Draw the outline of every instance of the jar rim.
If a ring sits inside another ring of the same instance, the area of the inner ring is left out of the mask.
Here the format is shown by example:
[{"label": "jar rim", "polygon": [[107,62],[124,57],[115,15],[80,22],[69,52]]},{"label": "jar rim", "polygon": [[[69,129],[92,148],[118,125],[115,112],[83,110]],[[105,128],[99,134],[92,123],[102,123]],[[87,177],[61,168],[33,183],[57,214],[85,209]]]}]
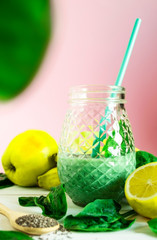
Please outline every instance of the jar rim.
[{"label": "jar rim", "polygon": [[122,86],[108,85],[78,85],[70,88],[69,94],[70,102],[79,102],[77,101],[86,102],[110,102],[119,103],[123,104],[126,103],[125,96],[125,88]]},{"label": "jar rim", "polygon": [[124,93],[125,95],[125,88],[123,86],[107,85],[99,84],[101,85],[97,84],[93,85],[92,84],[90,85],[79,85],[73,86],[70,88],[70,92],[77,91],[82,91],[86,92],[84,91],[93,92],[97,91],[101,92],[99,91],[106,92],[112,92],[114,91],[116,93]]}]

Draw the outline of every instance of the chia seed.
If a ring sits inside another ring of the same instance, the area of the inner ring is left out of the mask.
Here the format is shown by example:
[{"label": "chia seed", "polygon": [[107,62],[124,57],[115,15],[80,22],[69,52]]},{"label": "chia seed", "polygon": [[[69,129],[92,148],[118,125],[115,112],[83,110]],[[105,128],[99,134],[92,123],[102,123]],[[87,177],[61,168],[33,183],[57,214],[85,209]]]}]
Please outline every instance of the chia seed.
[{"label": "chia seed", "polygon": [[55,219],[48,217],[43,216],[38,214],[28,214],[30,215],[25,215],[20,217],[16,219],[16,223],[21,226],[25,227],[40,228],[47,228],[52,227],[56,225],[58,225],[58,223]]},{"label": "chia seed", "polygon": [[33,237],[34,240],[70,240],[72,239],[71,232],[67,231],[63,226],[61,223],[59,229],[47,234],[44,234],[40,236]]}]

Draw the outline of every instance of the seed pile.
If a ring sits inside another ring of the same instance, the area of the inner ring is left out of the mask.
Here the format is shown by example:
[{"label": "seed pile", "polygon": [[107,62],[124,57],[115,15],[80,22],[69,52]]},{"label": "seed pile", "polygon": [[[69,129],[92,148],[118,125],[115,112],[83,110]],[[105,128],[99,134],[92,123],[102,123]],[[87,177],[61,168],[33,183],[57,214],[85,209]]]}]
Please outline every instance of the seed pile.
[{"label": "seed pile", "polygon": [[16,223],[21,226],[25,227],[40,228],[45,228],[52,227],[56,225],[58,225],[58,223],[55,219],[48,217],[43,216],[38,214],[28,214],[30,215],[25,215],[20,217],[16,219]]},{"label": "seed pile", "polygon": [[59,229],[49,233],[41,235],[42,236],[36,236],[32,238],[35,240],[70,240],[72,239],[71,232],[67,231],[60,223],[60,225]]}]

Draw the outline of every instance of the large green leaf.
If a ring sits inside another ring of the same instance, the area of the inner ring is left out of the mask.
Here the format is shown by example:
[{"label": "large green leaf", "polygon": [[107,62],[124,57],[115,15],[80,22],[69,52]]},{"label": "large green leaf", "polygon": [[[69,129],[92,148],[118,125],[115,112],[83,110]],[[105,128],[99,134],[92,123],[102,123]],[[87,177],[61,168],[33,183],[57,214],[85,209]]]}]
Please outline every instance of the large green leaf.
[{"label": "large green leaf", "polygon": [[52,187],[51,190],[47,196],[33,197],[19,197],[18,201],[21,206],[26,206],[24,207],[33,206],[37,206],[41,208],[42,210],[42,214],[45,216],[51,217],[57,219],[57,220],[60,219],[65,216],[65,215],[67,211],[67,203],[66,198],[65,191],[62,185],[60,185],[56,187]]},{"label": "large green leaf", "polygon": [[153,162],[157,162],[157,157],[150,153],[145,151],[140,151],[136,152],[136,168],[137,168],[146,164]]},{"label": "large green leaf", "polygon": [[42,196],[38,197],[40,198],[35,198],[35,204],[41,208],[42,209],[42,213],[44,216],[48,216],[53,218],[57,220],[58,220],[65,216],[65,215],[67,211],[67,204],[65,192],[64,187],[63,189],[62,185],[60,185],[56,187],[52,187],[50,192],[46,197]]},{"label": "large green leaf", "polygon": [[0,240],[33,240],[33,238],[21,232],[13,231],[0,231]]},{"label": "large green leaf", "polygon": [[35,73],[40,64],[47,46],[50,35],[50,4],[49,0],[1,0],[0,3],[0,99],[6,100],[11,98],[15,96],[23,90],[29,83],[32,80]]},{"label": "large green leaf", "polygon": [[119,213],[121,206],[113,200],[111,199],[98,199],[93,202],[89,203],[80,213],[75,216],[70,215],[65,218],[64,221],[64,227],[68,230],[78,231],[93,232],[98,232],[113,231],[118,230],[125,229],[129,227],[134,223],[135,219],[134,220],[130,220],[124,219],[135,214],[136,213],[132,210],[122,214]]},{"label": "large green leaf", "polygon": [[0,174],[0,189],[1,189],[13,186],[15,184],[9,180],[6,175],[7,174],[1,173]]},{"label": "large green leaf", "polygon": [[157,218],[153,218],[155,219],[152,219],[147,222],[150,228],[153,232],[157,233]]}]

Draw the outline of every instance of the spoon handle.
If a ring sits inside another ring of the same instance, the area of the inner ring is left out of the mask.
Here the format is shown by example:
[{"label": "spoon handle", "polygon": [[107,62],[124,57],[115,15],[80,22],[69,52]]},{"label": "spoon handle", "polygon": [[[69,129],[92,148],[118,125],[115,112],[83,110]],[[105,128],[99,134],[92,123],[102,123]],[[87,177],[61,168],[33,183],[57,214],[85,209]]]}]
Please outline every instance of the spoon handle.
[{"label": "spoon handle", "polygon": [[9,217],[11,213],[12,211],[13,213],[13,211],[9,209],[9,208],[4,205],[0,203],[0,214],[2,214],[6,216],[7,217]]}]

